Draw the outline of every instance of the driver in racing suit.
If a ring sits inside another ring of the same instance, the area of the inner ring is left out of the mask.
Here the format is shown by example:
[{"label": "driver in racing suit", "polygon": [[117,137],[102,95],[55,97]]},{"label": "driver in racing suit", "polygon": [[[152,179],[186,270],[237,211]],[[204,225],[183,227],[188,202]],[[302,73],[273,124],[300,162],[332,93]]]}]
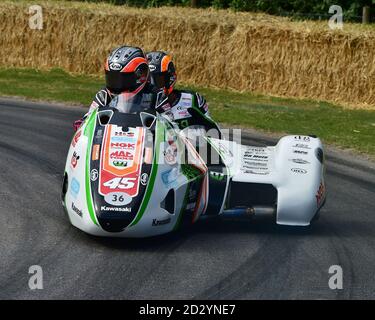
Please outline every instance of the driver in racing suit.
[{"label": "driver in racing suit", "polygon": [[142,94],[142,104],[144,104],[146,108],[154,104],[155,97],[156,93],[153,87],[150,83],[149,78],[150,74],[147,59],[143,50],[137,47],[123,46],[112,51],[108,57],[105,64],[105,71],[106,87],[100,90],[95,96],[88,113],[81,119],[74,122],[73,126],[76,131],[80,127],[86,117],[94,110],[100,106],[107,106],[115,96],[121,94],[133,95]]}]

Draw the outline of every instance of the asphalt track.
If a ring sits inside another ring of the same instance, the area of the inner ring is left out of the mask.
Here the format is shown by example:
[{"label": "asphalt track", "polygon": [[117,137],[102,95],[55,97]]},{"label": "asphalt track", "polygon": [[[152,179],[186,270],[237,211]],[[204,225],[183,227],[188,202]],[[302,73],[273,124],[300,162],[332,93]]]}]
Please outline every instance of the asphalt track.
[{"label": "asphalt track", "polygon": [[[72,121],[79,118],[86,109],[2,99],[0,103],[0,299],[226,299],[374,299],[375,285],[375,164],[338,152],[327,152],[327,178],[328,200],[319,220],[311,227],[300,229],[281,227],[264,220],[244,222],[229,221],[201,222],[190,229],[157,238],[138,240],[97,238],[87,235],[70,225],[60,204],[60,188],[65,159],[72,133]],[[30,290],[28,286],[29,277],[28,270],[31,265],[40,265],[43,269],[44,290]],[[331,290],[328,286],[328,270],[331,265],[340,265],[343,269],[343,290]],[[246,137],[245,143],[268,143],[275,140],[255,133]]]}]

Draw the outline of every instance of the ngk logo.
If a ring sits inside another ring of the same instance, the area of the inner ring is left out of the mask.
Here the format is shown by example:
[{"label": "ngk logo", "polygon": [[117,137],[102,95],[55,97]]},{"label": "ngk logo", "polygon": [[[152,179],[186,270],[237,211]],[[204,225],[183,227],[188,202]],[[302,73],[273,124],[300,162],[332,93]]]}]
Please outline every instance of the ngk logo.
[{"label": "ngk logo", "polygon": [[112,141],[111,146],[111,148],[116,149],[127,149],[134,150],[135,148],[135,144],[133,143],[119,143],[121,142],[113,143]]}]

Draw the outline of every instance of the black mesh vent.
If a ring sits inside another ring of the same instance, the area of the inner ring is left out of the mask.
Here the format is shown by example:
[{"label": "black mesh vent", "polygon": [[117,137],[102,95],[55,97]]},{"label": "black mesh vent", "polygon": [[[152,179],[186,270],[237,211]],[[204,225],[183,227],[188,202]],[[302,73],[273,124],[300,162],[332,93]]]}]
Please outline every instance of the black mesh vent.
[{"label": "black mesh vent", "polygon": [[161,202],[160,206],[171,214],[174,214],[175,208],[175,194],[174,189],[170,189],[168,193],[164,200]]},{"label": "black mesh vent", "polygon": [[269,184],[250,183],[238,182],[232,181],[230,191],[228,204],[229,208],[238,207],[243,207],[241,206],[249,207],[257,205],[273,205],[277,203],[277,189],[273,185]]}]

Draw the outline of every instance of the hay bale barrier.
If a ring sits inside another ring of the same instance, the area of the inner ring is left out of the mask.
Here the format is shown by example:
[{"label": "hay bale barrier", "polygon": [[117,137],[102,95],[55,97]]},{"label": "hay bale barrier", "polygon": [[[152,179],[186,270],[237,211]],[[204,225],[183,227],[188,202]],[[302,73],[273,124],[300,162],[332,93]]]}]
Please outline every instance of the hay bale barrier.
[{"label": "hay bale barrier", "polygon": [[30,30],[28,7],[36,2],[20,1],[2,1],[0,5],[0,66],[44,68],[59,67],[71,72],[97,74],[102,72],[104,59],[111,49],[122,44],[136,45],[148,50],[165,49],[174,56],[179,72],[180,81],[190,84],[255,92],[279,96],[305,98],[332,101],[348,106],[375,109],[375,27],[345,24],[343,30],[330,31],[327,22],[292,22],[287,19],[252,13],[237,13],[223,10],[179,8],[163,8],[143,9],[88,3],[38,1],[43,9],[43,30]]}]

